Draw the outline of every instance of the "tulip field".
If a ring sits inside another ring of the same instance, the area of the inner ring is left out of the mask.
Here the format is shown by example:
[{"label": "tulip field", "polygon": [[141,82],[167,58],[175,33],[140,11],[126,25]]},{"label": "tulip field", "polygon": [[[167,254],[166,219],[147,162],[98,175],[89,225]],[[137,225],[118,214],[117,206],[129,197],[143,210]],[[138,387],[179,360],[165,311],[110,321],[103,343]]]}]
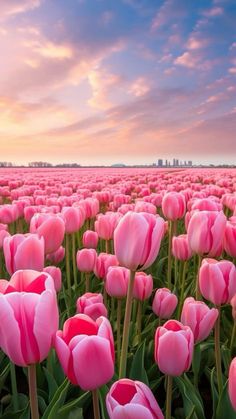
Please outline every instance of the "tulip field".
[{"label": "tulip field", "polygon": [[210,169],[90,168],[68,169],[46,168],[0,168],[0,418],[5,419],[91,419],[225,419],[236,419],[236,169]]}]

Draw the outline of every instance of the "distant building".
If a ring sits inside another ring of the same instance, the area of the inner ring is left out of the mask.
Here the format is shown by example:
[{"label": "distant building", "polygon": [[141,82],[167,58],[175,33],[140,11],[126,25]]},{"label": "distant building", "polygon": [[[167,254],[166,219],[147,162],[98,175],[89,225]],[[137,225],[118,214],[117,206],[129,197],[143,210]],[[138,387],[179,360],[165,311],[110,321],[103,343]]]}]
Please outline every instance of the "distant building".
[{"label": "distant building", "polygon": [[189,160],[188,162],[188,166],[192,166],[192,161]]},{"label": "distant building", "polygon": [[162,167],[163,165],[163,160],[162,159],[158,159],[157,165],[158,167]]}]

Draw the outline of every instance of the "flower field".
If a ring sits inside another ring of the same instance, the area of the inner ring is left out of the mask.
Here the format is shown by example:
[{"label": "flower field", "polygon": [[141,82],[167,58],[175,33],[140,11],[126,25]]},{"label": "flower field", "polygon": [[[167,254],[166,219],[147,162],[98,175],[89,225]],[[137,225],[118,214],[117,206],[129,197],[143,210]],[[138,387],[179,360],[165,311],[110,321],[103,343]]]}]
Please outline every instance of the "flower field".
[{"label": "flower field", "polygon": [[0,417],[4,419],[68,419],[76,418],[115,419],[214,419],[236,419],[236,169],[172,169],[117,168],[91,169],[11,169],[0,169]]}]

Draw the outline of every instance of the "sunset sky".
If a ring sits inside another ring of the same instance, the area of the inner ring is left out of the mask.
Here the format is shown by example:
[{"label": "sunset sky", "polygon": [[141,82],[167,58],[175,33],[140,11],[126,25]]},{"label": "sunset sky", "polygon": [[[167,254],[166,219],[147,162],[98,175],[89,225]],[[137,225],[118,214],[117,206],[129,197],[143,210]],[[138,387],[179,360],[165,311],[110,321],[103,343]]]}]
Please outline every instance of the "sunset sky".
[{"label": "sunset sky", "polygon": [[0,47],[1,55],[0,78],[0,161],[19,163],[42,160],[54,163],[65,162],[75,162],[83,164],[140,163],[153,163],[159,158],[170,158],[191,159],[196,162],[221,163],[236,163],[236,0],[52,0],[0,0]]}]

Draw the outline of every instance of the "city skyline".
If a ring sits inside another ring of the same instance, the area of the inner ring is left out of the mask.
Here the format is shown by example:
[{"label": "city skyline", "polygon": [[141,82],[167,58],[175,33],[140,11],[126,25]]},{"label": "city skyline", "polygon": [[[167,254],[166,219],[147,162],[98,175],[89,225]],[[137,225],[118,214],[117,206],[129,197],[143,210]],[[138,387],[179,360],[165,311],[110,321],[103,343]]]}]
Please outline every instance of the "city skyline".
[{"label": "city skyline", "polygon": [[150,164],[159,159],[193,160],[197,164],[234,164],[236,153],[236,26],[236,6],[234,0],[200,0],[196,3],[185,0],[119,0],[115,2],[103,0],[13,0],[1,5],[0,30],[0,45],[5,64],[0,69],[0,127],[1,160],[22,164],[37,160],[48,161],[54,164],[75,161],[82,165],[110,165],[121,162],[127,165]]}]

